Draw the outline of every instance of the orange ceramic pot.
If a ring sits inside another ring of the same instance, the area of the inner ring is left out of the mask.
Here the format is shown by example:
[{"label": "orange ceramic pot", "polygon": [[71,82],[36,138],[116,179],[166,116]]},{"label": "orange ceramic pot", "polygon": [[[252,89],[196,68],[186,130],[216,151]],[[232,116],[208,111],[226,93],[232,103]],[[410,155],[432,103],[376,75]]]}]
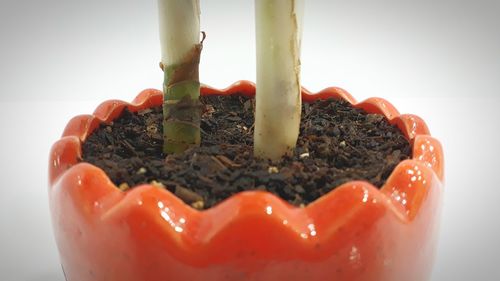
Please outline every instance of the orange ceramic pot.
[{"label": "orange ceramic pot", "polygon": [[[109,122],[118,117],[125,107],[135,111],[162,104],[162,93],[157,90],[144,90],[131,104],[121,101],[107,101],[100,105],[93,114],[75,117],[68,124],[61,139],[55,143],[51,151],[49,169],[49,196],[54,232],[67,281],[145,281],[240,280],[379,281],[427,281],[431,271],[436,244],[443,184],[443,153],[440,143],[430,136],[426,125],[419,117],[412,115],[400,115],[392,105],[383,99],[374,98],[358,103],[346,92],[338,88],[328,88],[315,95],[303,90],[304,102],[328,98],[343,99],[371,113],[381,113],[402,130],[413,146],[413,159],[400,163],[380,190],[365,181],[350,182],[341,186],[304,208],[297,208],[269,193],[258,191],[240,193],[206,211],[198,211],[188,206],[167,190],[145,185],[123,192],[115,186],[101,169],[86,163],[79,163],[82,142],[102,121]],[[253,96],[256,90],[252,83],[241,81],[224,90],[203,87],[202,94],[240,94]]]}]

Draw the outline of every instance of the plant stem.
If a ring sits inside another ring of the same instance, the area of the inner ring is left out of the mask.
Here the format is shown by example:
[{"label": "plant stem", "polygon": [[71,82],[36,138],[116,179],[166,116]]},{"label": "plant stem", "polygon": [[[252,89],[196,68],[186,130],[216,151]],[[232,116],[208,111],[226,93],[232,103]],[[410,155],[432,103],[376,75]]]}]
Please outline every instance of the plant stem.
[{"label": "plant stem", "polygon": [[256,0],[256,35],[257,47],[256,112],[254,143],[254,155],[258,157],[276,160],[287,154],[293,153],[299,133],[301,108],[300,63],[300,54],[302,23],[304,0]]},{"label": "plant stem", "polygon": [[158,0],[162,57],[161,64],[164,71],[164,81],[163,128],[164,144],[163,149],[164,153],[179,153],[189,148],[200,144],[200,124],[201,108],[199,100],[200,91],[199,72],[199,64],[202,46],[199,39],[200,35],[200,17],[199,0]]}]

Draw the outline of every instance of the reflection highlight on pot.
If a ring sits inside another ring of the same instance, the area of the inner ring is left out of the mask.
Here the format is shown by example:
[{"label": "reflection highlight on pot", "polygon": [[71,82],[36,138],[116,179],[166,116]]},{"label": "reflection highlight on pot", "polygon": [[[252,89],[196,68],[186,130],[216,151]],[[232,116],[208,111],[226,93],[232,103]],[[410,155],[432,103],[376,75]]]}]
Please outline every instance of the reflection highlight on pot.
[{"label": "reflection highlight on pot", "polygon": [[272,215],[273,211],[272,206],[267,206],[266,208],[266,212],[268,215]]},{"label": "reflection highlight on pot", "polygon": [[400,192],[399,190],[395,190],[392,194],[392,196],[396,201],[401,203],[404,207],[407,203],[407,199],[406,201],[407,194],[404,192]]},{"label": "reflection highlight on pot", "polygon": [[[430,160],[429,158],[426,164],[429,168],[432,168],[433,166],[438,164],[439,162],[437,158],[437,154],[433,153],[436,149],[434,145],[428,140],[426,142],[420,146],[421,151],[428,151],[431,153],[432,157]],[[428,155],[423,154],[422,154],[417,158],[422,161],[424,160],[424,158]]]},{"label": "reflection highlight on pot", "polygon": [[356,268],[361,266],[362,265],[361,260],[361,254],[357,247],[353,245],[349,254],[349,261],[351,265],[351,266],[356,267]]},{"label": "reflection highlight on pot", "polygon": [[183,230],[182,225],[186,222],[185,218],[180,218],[178,224],[174,221],[169,213],[170,212],[170,208],[166,207],[163,202],[158,202],[158,206],[160,210],[160,213],[163,219],[170,224],[170,225],[174,230],[174,231],[179,233],[183,232]]},{"label": "reflection highlight on pot", "polygon": [[368,201],[368,197],[369,195],[368,190],[364,190],[364,192],[362,202],[365,203]]},{"label": "reflection highlight on pot", "polygon": [[311,224],[308,225],[308,229],[310,230],[310,236],[313,237],[317,235],[316,228],[315,230],[315,225],[311,223]]},{"label": "reflection highlight on pot", "polygon": [[307,227],[309,231],[309,233],[300,233],[300,237],[303,239],[307,239],[311,237],[315,237],[317,234],[316,228],[314,224],[310,223]]}]

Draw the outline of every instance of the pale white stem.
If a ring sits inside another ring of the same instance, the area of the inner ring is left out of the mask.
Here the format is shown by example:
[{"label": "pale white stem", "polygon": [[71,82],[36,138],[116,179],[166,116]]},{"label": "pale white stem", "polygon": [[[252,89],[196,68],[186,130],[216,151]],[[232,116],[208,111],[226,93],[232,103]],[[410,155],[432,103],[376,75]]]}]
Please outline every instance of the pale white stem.
[{"label": "pale white stem", "polygon": [[301,107],[300,64],[300,54],[302,23],[304,4],[304,0],[255,0],[256,12],[256,36],[257,48],[256,107],[254,145],[254,156],[276,160],[285,155],[293,152],[299,134]]},{"label": "pale white stem", "polygon": [[161,50],[162,56],[162,63],[165,65],[181,64],[188,54],[196,45],[200,43],[200,9],[199,0],[158,0],[159,14]]}]

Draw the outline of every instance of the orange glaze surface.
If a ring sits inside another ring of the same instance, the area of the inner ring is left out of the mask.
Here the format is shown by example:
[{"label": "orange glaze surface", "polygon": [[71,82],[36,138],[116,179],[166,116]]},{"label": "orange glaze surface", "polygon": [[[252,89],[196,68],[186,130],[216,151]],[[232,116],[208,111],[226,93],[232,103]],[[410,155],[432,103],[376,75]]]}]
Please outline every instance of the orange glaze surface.
[{"label": "orange glaze surface", "polygon": [[[368,183],[359,181],[346,183],[304,208],[295,207],[269,193],[258,191],[240,193],[205,211],[196,211],[168,191],[145,184],[122,193],[109,179],[101,169],[86,163],[79,163],[82,143],[101,121],[108,122],[119,116],[125,107],[135,111],[162,104],[162,91],[145,89],[131,104],[121,101],[107,101],[100,105],[92,115],[77,116],[69,122],[61,139],[52,146],[49,165],[49,196],[54,232],[67,281],[146,281],[231,280],[388,281],[420,281],[429,279],[436,246],[443,189],[443,152],[440,143],[430,135],[427,127],[421,118],[413,115],[402,115],[388,102],[377,97],[357,103],[351,95],[339,88],[328,88],[314,95],[303,89],[303,102],[327,98],[343,99],[371,113],[381,113],[400,128],[408,138],[413,148],[413,159],[400,163],[380,190]],[[221,91],[203,85],[201,94],[238,94],[253,96],[256,90],[251,82],[241,81]]]}]

